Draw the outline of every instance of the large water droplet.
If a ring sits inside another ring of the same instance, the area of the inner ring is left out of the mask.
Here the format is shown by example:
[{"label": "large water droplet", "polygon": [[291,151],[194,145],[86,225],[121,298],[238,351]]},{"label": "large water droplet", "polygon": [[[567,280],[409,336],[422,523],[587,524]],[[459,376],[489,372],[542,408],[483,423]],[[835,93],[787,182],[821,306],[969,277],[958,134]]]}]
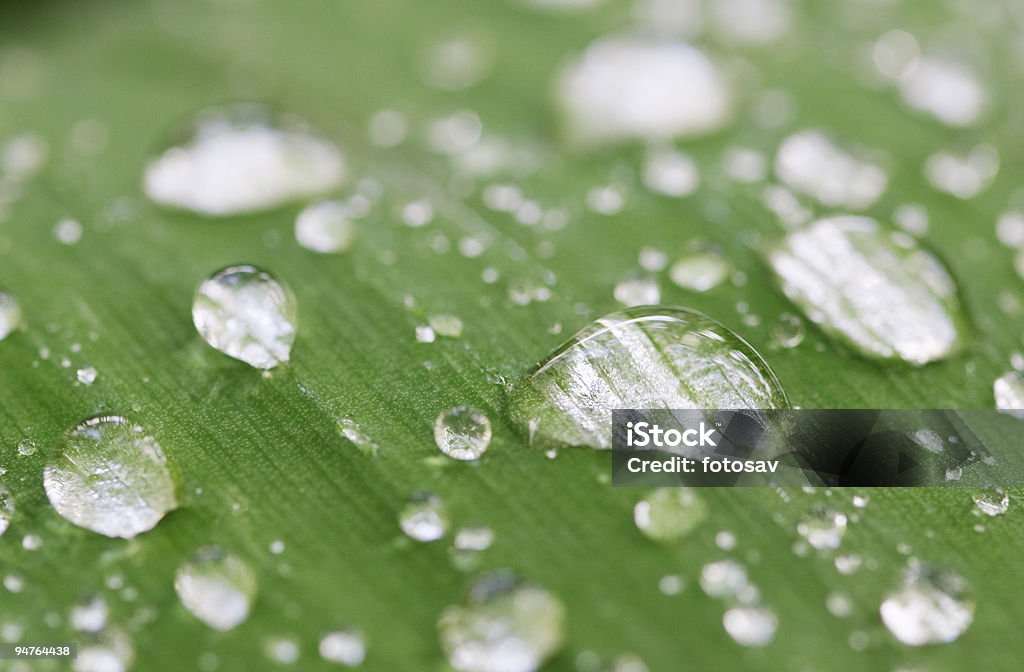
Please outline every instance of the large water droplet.
[{"label": "large water droplet", "polygon": [[591,324],[553,352],[531,372],[513,384],[509,391],[509,410],[512,420],[533,439],[544,439],[564,444],[609,449],[611,441],[609,426],[612,410],[627,408],[708,409],[769,409],[789,406],[786,396],[770,368],[753,348],[726,327],[701,314],[681,308],[650,306],[615,312]]},{"label": "large water droplet", "polygon": [[491,438],[491,425],[487,416],[481,410],[467,406],[460,406],[442,412],[436,419],[434,426],[434,435],[437,446],[445,454],[455,459],[467,461],[479,459],[487,449]]},{"label": "large water droplet", "polygon": [[685,536],[695,529],[706,519],[708,511],[706,503],[693,490],[685,488],[665,488],[654,491],[636,504],[634,508],[634,522],[643,534],[656,541],[667,542],[677,540]]},{"label": "large water droplet", "polygon": [[1018,418],[1024,419],[1024,374],[1018,371],[1011,371],[998,378],[993,385],[996,407],[1000,411]]},{"label": "large water droplet", "polygon": [[344,162],[340,152],[334,144],[311,131],[304,123],[291,116],[276,118],[267,109],[255,104],[242,104],[206,111],[199,116],[185,141],[168,149],[147,165],[144,178],[144,189],[149,198],[161,204],[211,216],[227,216],[268,209],[290,201],[321,194],[340,186],[344,173]]},{"label": "large water droplet", "polygon": [[963,577],[952,571],[914,563],[907,571],[903,587],[898,591],[887,596],[880,606],[880,615],[885,625],[893,635],[903,643],[912,646],[952,642],[965,632],[973,620],[974,603],[968,596],[968,585]]},{"label": "large water droplet", "polygon": [[474,584],[466,606],[451,606],[440,615],[438,627],[441,644],[452,667],[461,672],[533,672],[563,646],[565,633],[565,607],[555,596],[542,588],[525,583],[506,573],[484,575]]},{"label": "large water droplet", "polygon": [[243,265],[223,269],[201,283],[195,294],[192,311],[194,324],[202,337],[215,349],[260,369],[270,369],[288,361],[296,333],[297,319],[297,302],[289,287],[266,272],[253,266]]},{"label": "large water droplet", "polygon": [[414,540],[422,542],[431,542],[442,538],[447,532],[450,524],[446,507],[442,499],[435,494],[427,492],[417,492],[412,495],[406,505],[399,514],[399,523],[403,531],[407,535]]},{"label": "large water droplet", "polygon": [[11,294],[0,288],[0,340],[3,340],[14,331],[23,326],[23,319],[21,310],[19,304]]},{"label": "large water droplet", "polygon": [[177,570],[174,587],[182,603],[188,611],[211,628],[222,631],[233,629],[246,620],[257,591],[257,581],[255,573],[241,558],[218,547],[211,546],[200,549]]},{"label": "large water droplet", "polygon": [[55,510],[63,517],[74,524],[110,537],[131,538],[154,527],[166,513],[176,508],[175,484],[160,445],[141,427],[121,417],[105,416],[87,420],[70,432],[63,449],[53,455],[44,471],[44,484],[46,493]]},{"label": "large water droplet", "polygon": [[573,142],[583,145],[598,145],[636,139],[654,141],[702,134],[723,126],[730,119],[731,95],[725,79],[705,54],[684,42],[652,40],[636,37],[614,37],[600,40],[590,45],[585,53],[562,71],[558,85],[558,104],[566,118],[567,132]]},{"label": "large water droplet", "polygon": [[886,233],[872,218],[841,216],[817,221],[805,228],[791,233],[769,253],[769,261],[787,297],[826,332],[850,345],[864,356],[883,359],[895,359],[918,365],[949,356],[962,346],[966,324],[955,283],[943,264],[931,253],[919,247],[914,239],[904,233]]}]

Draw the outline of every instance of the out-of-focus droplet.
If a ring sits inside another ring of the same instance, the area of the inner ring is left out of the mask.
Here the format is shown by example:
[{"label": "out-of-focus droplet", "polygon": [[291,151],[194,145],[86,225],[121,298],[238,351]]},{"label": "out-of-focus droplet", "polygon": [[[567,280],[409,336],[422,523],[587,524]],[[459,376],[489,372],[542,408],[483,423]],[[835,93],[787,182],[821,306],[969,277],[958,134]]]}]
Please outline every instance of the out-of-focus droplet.
[{"label": "out-of-focus droplet", "polygon": [[239,557],[219,547],[212,546],[201,548],[179,568],[175,577],[174,586],[180,600],[187,610],[204,623],[215,630],[226,631],[237,627],[247,619],[257,591],[257,580],[255,572]]},{"label": "out-of-focus droplet", "polygon": [[708,507],[704,501],[693,489],[681,488],[664,488],[655,491],[637,503],[634,508],[634,521],[638,529],[647,537],[660,542],[668,542],[675,541],[687,535],[704,522],[708,513]]},{"label": "out-of-focus droplet", "polygon": [[446,506],[441,498],[435,494],[426,492],[418,492],[413,494],[399,515],[399,524],[404,533],[411,538],[420,542],[431,542],[442,538],[447,532],[450,524]]},{"label": "out-of-focus droplet", "polygon": [[880,613],[883,623],[898,640],[909,646],[919,646],[952,642],[959,638],[973,622],[975,604],[968,594],[967,581],[960,575],[950,570],[915,563],[907,570],[902,588],[887,596],[880,606]]},{"label": "out-of-focus droplet", "polygon": [[298,244],[309,250],[323,254],[340,253],[349,249],[356,237],[356,228],[349,215],[347,205],[338,201],[323,201],[308,206],[301,211],[295,222],[295,237]]},{"label": "out-of-focus droplet", "polygon": [[775,172],[786,185],[795,190],[811,196],[827,206],[859,210],[869,207],[884,193],[888,182],[887,173],[876,164],[857,157],[836,145],[832,139],[820,132],[811,130],[798,133],[787,138],[779,148],[775,161]]}]

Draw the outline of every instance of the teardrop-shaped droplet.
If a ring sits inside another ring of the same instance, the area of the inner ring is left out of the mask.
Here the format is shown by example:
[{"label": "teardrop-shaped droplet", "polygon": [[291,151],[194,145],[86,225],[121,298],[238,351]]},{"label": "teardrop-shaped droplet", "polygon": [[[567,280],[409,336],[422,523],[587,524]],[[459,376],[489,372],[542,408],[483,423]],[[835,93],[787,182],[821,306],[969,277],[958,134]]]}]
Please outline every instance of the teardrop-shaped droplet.
[{"label": "teardrop-shaped droplet", "polygon": [[953,571],[915,563],[907,571],[902,588],[886,597],[880,608],[880,615],[886,627],[902,643],[912,646],[953,642],[972,624],[975,604],[968,594],[968,586],[965,579]]},{"label": "teardrop-shaped droplet", "polygon": [[50,502],[60,515],[74,524],[110,537],[132,538],[151,529],[170,511],[177,507],[175,484],[162,449],[155,439],[142,428],[122,417],[106,416],[87,420],[70,432],[64,446],[52,456],[44,471],[44,487]]},{"label": "teardrop-shaped droplet", "polygon": [[287,202],[324,193],[339,186],[344,176],[344,162],[340,151],[333,143],[311,131],[307,125],[291,115],[277,116],[258,104],[239,104],[206,111],[200,114],[182,143],[169,148],[149,163],[144,175],[144,188],[148,197],[160,204],[209,216],[227,216],[269,209]]},{"label": "teardrop-shaped droplet", "polygon": [[194,324],[204,340],[217,350],[260,369],[270,369],[288,361],[296,334],[297,322],[297,302],[289,287],[265,271],[253,266],[241,265],[223,269],[201,283],[195,294],[192,311]]},{"label": "teardrop-shaped droplet", "polygon": [[921,248],[911,236],[900,232],[887,233],[870,217],[838,216],[817,221],[805,228],[791,233],[769,253],[768,259],[786,296],[826,332],[868,357],[895,360],[920,365],[950,356],[962,346],[965,340],[966,322],[955,282],[943,264],[931,253]]},{"label": "teardrop-shaped droplet", "polygon": [[474,585],[466,605],[448,607],[439,617],[438,628],[441,644],[451,666],[460,672],[533,672],[563,647],[565,636],[565,607],[559,599],[544,589],[524,582],[507,572],[497,572],[480,577]]},{"label": "teardrop-shaped droplet", "polygon": [[697,312],[675,307],[648,306],[615,312],[586,327],[542,361],[535,369],[512,385],[509,392],[509,410],[512,420],[533,440],[542,439],[564,444],[609,449],[611,442],[610,422],[613,409],[768,409],[788,407],[787,398],[771,369],[754,349],[726,327]]},{"label": "teardrop-shaped droplet", "polygon": [[182,603],[188,611],[211,628],[222,631],[233,629],[246,620],[257,591],[257,581],[255,573],[241,558],[219,547],[211,546],[200,549],[179,568],[175,576],[174,587]]},{"label": "teardrop-shaped droplet", "polygon": [[23,326],[23,319],[21,310],[19,304],[11,294],[0,288],[0,341],[4,340],[7,336],[17,329]]}]

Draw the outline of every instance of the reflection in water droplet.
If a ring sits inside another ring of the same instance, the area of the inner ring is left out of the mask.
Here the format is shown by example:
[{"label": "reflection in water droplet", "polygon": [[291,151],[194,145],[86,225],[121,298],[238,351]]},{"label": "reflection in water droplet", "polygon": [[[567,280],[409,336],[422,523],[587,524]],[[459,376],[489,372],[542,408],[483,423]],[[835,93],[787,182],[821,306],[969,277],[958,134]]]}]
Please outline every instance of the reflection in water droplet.
[{"label": "reflection in water droplet", "polygon": [[71,431],[63,448],[52,456],[44,471],[44,486],[50,502],[60,515],[74,524],[110,537],[131,538],[154,527],[166,513],[177,507],[175,484],[160,445],[141,427],[121,417],[105,416],[87,420]]},{"label": "reflection in water droplet", "polygon": [[223,269],[202,282],[196,292],[192,309],[193,321],[200,335],[215,349],[260,369],[270,369],[288,361],[296,333],[298,311],[296,299],[288,287],[268,273],[253,266],[243,265]]},{"label": "reflection in water droplet", "polygon": [[144,188],[148,197],[160,204],[211,216],[227,216],[268,209],[290,201],[321,194],[340,186],[344,173],[344,162],[340,152],[334,144],[310,131],[304,123],[289,115],[276,120],[267,109],[256,104],[242,104],[203,112],[196,120],[189,136],[182,144],[171,147],[149,163],[144,175]]},{"label": "reflection in water droplet", "polygon": [[1012,371],[1003,375],[995,381],[993,386],[996,405],[996,408],[1002,412],[1024,420],[1024,373],[1017,371]]},{"label": "reflection in water droplet", "polygon": [[257,575],[241,558],[218,547],[211,546],[200,549],[177,570],[174,587],[182,603],[188,611],[211,628],[222,631],[231,630],[245,621],[249,614],[257,589]]},{"label": "reflection in water droplet", "polygon": [[812,547],[818,550],[835,549],[839,547],[847,528],[847,518],[844,513],[825,507],[816,507],[797,524],[797,531]]},{"label": "reflection in water droplet", "polygon": [[401,528],[405,534],[416,541],[425,542],[431,542],[440,539],[448,532],[449,520],[446,507],[440,497],[435,494],[426,492],[418,492],[413,494],[399,516],[399,521]]},{"label": "reflection in water droplet", "polygon": [[846,342],[863,355],[883,359],[896,359],[919,365],[949,356],[963,345],[966,322],[953,279],[940,261],[904,233],[885,233],[875,221],[865,217],[841,216],[819,220],[806,228],[792,232],[769,253],[769,261],[786,296],[826,332]]},{"label": "reflection in water droplet", "polygon": [[509,388],[509,415],[518,427],[533,439],[604,449],[610,448],[611,438],[607,425],[613,409],[631,408],[704,409],[767,409],[788,407],[788,401],[776,378],[759,354],[727,328],[696,312],[673,307],[645,307],[615,312],[589,325],[547,357],[543,362]]},{"label": "reflection in water droplet", "polygon": [[320,655],[325,661],[337,663],[350,667],[357,667],[364,661],[366,653],[366,646],[365,639],[361,631],[353,628],[333,631],[328,633],[320,640],[318,650]]},{"label": "reflection in water droplet", "polygon": [[706,503],[692,489],[682,488],[665,488],[654,491],[636,504],[634,508],[634,521],[639,530],[653,540],[663,542],[675,541],[685,536],[695,529],[706,519],[708,511]]},{"label": "reflection in water droplet", "polygon": [[521,581],[506,572],[482,576],[474,585],[465,606],[450,606],[439,616],[438,627],[441,645],[451,666],[461,672],[533,672],[563,647],[565,635],[565,609],[560,600],[546,590]]},{"label": "reflection in water droplet", "polygon": [[487,449],[491,438],[491,425],[487,416],[481,410],[467,406],[460,406],[442,412],[436,419],[434,425],[434,438],[439,449],[445,454],[455,459],[467,461],[479,459]]},{"label": "reflection in water droplet", "polygon": [[0,342],[14,331],[24,326],[22,314],[19,304],[11,294],[0,288]]},{"label": "reflection in water droplet", "polygon": [[645,39],[637,37],[604,38],[590,45],[585,53],[562,71],[558,84],[558,105],[565,117],[568,135],[573,142],[583,145],[599,145],[634,139],[654,141],[701,134],[720,128],[730,119],[732,100],[726,81],[704,53],[683,42]]},{"label": "reflection in water droplet", "polygon": [[885,625],[894,636],[903,643],[912,646],[953,642],[972,624],[975,604],[968,594],[968,585],[963,577],[953,571],[914,563],[907,571],[902,588],[886,597],[880,608],[880,615]]},{"label": "reflection in water droplet", "polygon": [[308,205],[298,214],[295,224],[295,237],[299,245],[311,251],[326,254],[343,252],[349,249],[356,236],[356,228],[350,218],[347,206],[340,201],[324,201]]}]

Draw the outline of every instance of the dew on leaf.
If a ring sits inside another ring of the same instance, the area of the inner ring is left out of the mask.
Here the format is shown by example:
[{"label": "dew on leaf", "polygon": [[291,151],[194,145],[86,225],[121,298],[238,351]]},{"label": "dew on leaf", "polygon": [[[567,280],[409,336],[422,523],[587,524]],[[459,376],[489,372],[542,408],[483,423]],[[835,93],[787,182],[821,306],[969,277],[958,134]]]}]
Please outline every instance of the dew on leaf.
[{"label": "dew on leaf", "polygon": [[69,621],[73,629],[80,632],[97,632],[106,627],[109,614],[109,608],[105,599],[99,595],[94,595],[74,605],[70,612]]},{"label": "dew on leaf", "polygon": [[986,106],[987,95],[975,73],[965,65],[959,62],[927,56],[912,63],[901,73],[899,87],[904,102],[911,108],[930,115],[945,124],[956,127],[971,126],[979,120]]},{"label": "dew on leaf", "polygon": [[270,369],[288,361],[296,334],[298,311],[297,302],[289,287],[267,272],[253,266],[240,265],[226,268],[215,273],[200,284],[193,299],[192,314],[196,329],[206,342],[219,351],[259,369]]},{"label": "dew on leaf", "polygon": [[6,532],[16,511],[15,501],[11,492],[6,486],[0,485],[0,537]]},{"label": "dew on leaf", "polygon": [[700,181],[700,174],[696,164],[687,154],[667,147],[653,147],[648,149],[646,156],[643,175],[644,185],[653,192],[676,198],[688,196],[696,190]]},{"label": "dew on leaf", "polygon": [[451,314],[441,313],[428,316],[428,325],[432,328],[436,335],[448,338],[457,338],[461,337],[463,330],[463,323],[461,319],[456,316]]},{"label": "dew on leaf", "polygon": [[698,292],[706,292],[718,286],[727,278],[730,271],[730,265],[721,255],[711,252],[703,252],[683,257],[674,262],[669,270],[669,278],[673,283],[682,288]]},{"label": "dew on leaf", "polygon": [[179,567],[175,576],[174,587],[184,607],[206,625],[216,630],[225,631],[235,628],[247,619],[257,591],[257,580],[255,572],[239,557],[219,547],[209,546],[200,549]]},{"label": "dew on leaf", "polygon": [[4,340],[13,332],[23,327],[24,323],[22,313],[20,306],[14,297],[8,292],[0,288],[0,341]]},{"label": "dew on leaf", "polygon": [[44,485],[47,496],[54,509],[69,522],[109,537],[131,538],[154,527],[167,513],[177,507],[175,484],[160,444],[140,426],[118,416],[101,416],[84,421],[70,432],[61,448],[52,455],[44,471]]},{"label": "dew on leaf", "polygon": [[1010,371],[997,378],[993,385],[996,408],[1001,412],[1024,420],[1024,373],[1017,371]]},{"label": "dew on leaf", "polygon": [[346,204],[338,201],[322,201],[310,205],[303,209],[296,218],[295,227],[295,238],[299,245],[308,250],[322,254],[341,253],[350,248],[356,236],[356,229],[350,217]]},{"label": "dew on leaf", "polygon": [[860,158],[836,145],[834,141],[821,132],[812,130],[798,133],[787,138],[779,148],[775,161],[775,172],[786,185],[795,190],[813,197],[826,206],[854,210],[859,210],[869,207],[885,192],[889,177],[882,168],[871,162]]},{"label": "dew on leaf", "polygon": [[77,655],[72,664],[73,672],[127,672],[134,661],[135,654],[133,642],[125,632],[117,628],[110,627],[95,633],[87,633],[79,637]]},{"label": "dew on leaf", "polygon": [[90,386],[96,380],[98,375],[97,370],[93,367],[87,367],[82,369],[78,369],[76,372],[76,377],[79,383],[86,386]]},{"label": "dew on leaf", "polygon": [[655,278],[648,276],[625,279],[617,284],[613,291],[613,296],[617,302],[627,307],[657,305],[660,301],[660,289]]},{"label": "dew on leaf", "polygon": [[825,507],[816,507],[802,518],[797,525],[797,531],[812,547],[818,550],[828,550],[838,548],[847,528],[847,518],[844,513]]},{"label": "dew on leaf", "polygon": [[417,492],[412,495],[399,514],[399,523],[402,530],[408,537],[420,542],[430,542],[438,540],[447,534],[450,523],[446,507],[442,499],[435,494],[427,492]]},{"label": "dew on leaf", "polygon": [[321,658],[328,662],[336,663],[350,667],[356,667],[362,664],[366,655],[366,644],[364,636],[360,630],[353,628],[347,628],[330,632],[324,635],[319,642],[318,649]]},{"label": "dew on leaf", "polygon": [[929,183],[936,189],[962,199],[974,198],[987,188],[998,173],[1000,161],[998,153],[991,145],[978,145],[965,154],[946,151],[939,151],[929,156],[924,164],[924,174]]},{"label": "dew on leaf", "polygon": [[491,438],[491,424],[486,414],[478,409],[468,406],[458,406],[442,412],[436,419],[434,425],[434,437],[436,445],[445,454],[454,459],[468,461],[479,459],[488,448]]},{"label": "dew on leaf", "polygon": [[732,639],[741,646],[752,647],[762,647],[772,643],[778,624],[778,620],[774,612],[764,606],[748,605],[729,608],[723,616],[723,626]]},{"label": "dew on leaf", "polygon": [[634,521],[638,529],[650,539],[661,542],[671,542],[685,537],[704,522],[708,514],[708,507],[704,500],[692,489],[681,488],[664,488],[656,490],[638,502],[634,508]]},{"label": "dew on leaf", "polygon": [[991,488],[985,490],[974,492],[972,498],[977,510],[987,516],[994,517],[1006,513],[1009,507],[1009,498],[1006,492],[1000,488]]},{"label": "dew on leaf", "polygon": [[951,570],[913,563],[905,573],[902,587],[887,596],[881,604],[880,613],[883,622],[889,631],[902,643],[911,646],[953,642],[967,630],[973,620],[975,604],[969,595],[967,580]]}]

